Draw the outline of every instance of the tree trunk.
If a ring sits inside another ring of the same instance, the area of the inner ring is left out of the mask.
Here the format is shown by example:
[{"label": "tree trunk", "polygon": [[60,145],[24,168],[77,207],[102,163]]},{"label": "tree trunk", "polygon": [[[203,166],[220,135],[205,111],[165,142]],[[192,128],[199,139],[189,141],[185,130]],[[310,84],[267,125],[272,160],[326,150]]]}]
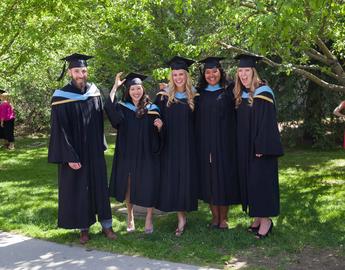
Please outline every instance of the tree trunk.
[{"label": "tree trunk", "polygon": [[323,129],[322,126],[323,126],[322,122],[323,114],[322,102],[323,98],[323,89],[318,85],[311,81],[309,81],[308,88],[306,94],[305,108],[303,126],[303,143],[309,145],[314,145],[321,134]]}]

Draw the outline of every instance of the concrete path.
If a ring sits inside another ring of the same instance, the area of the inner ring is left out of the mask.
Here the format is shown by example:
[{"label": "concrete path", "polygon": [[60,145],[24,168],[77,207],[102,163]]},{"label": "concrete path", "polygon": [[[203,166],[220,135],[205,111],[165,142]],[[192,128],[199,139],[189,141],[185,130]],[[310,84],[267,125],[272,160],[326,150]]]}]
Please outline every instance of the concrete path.
[{"label": "concrete path", "polygon": [[88,250],[82,247],[64,245],[46,241],[34,239],[19,235],[0,231],[0,270],[39,270],[43,269],[56,270],[70,270],[74,269],[93,270],[159,270],[211,270],[211,268],[206,268],[190,265],[174,263],[163,261],[147,259],[142,257],[135,257],[116,254],[107,252],[103,252],[92,250]]}]

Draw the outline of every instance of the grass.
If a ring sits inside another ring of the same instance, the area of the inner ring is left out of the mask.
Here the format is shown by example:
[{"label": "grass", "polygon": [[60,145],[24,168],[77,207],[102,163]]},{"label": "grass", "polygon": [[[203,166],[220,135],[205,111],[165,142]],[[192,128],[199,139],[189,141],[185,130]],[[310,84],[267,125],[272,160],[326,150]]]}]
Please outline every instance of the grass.
[{"label": "grass", "polygon": [[[229,214],[230,231],[211,230],[205,227],[211,217],[207,205],[200,203],[199,210],[188,215],[188,227],[184,235],[178,239],[173,234],[176,224],[176,214],[171,214],[154,218],[155,232],[151,235],[143,235],[144,220],[136,219],[137,232],[130,234],[125,233],[126,217],[118,212],[114,213],[113,225],[119,237],[117,241],[109,242],[99,232],[101,227],[97,224],[91,228],[92,238],[87,247],[112,252],[207,266],[223,267],[227,263],[242,259],[246,262],[247,269],[291,269],[291,264],[296,263],[296,256],[307,249],[322,251],[333,250],[341,261],[345,262],[345,227],[343,223],[345,216],[345,156],[343,150],[332,151],[290,150],[280,161],[281,215],[274,219],[274,233],[263,241],[257,241],[251,234],[244,232],[250,221],[239,206],[233,207]],[[47,138],[26,138],[17,139],[15,151],[0,151],[0,230],[17,232],[34,237],[67,244],[78,244],[78,231],[57,229],[57,165],[47,164]],[[107,139],[112,143],[106,154],[109,172],[114,150],[114,135]],[[113,207],[117,208],[122,205],[112,200]]]}]

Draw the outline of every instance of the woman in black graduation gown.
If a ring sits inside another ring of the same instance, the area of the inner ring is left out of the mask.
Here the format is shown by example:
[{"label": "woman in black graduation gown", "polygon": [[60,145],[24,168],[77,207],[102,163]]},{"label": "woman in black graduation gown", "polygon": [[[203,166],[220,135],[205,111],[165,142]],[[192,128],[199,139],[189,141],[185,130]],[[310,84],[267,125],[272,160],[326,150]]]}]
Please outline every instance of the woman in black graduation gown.
[{"label": "woman in black graduation gown", "polygon": [[[162,126],[158,107],[150,103],[148,97],[145,93],[142,83],[146,76],[140,74],[132,73],[126,76],[125,80],[120,80],[121,72],[116,75],[115,83],[109,97],[106,102],[105,109],[113,127],[117,129],[117,135],[115,152],[110,182],[110,195],[114,197],[121,202],[126,201],[128,215],[127,222],[127,231],[131,232],[135,230],[133,211],[133,204],[148,208],[145,223],[145,233],[149,234],[153,232],[152,214],[157,198],[159,182],[159,153],[160,143],[159,132]],[[116,90],[125,82],[125,90],[123,101],[118,102],[115,97]]]},{"label": "woman in black graduation gown", "polygon": [[197,148],[197,155],[200,186],[199,198],[208,203],[212,214],[212,220],[209,226],[212,228],[228,229],[227,218],[228,209],[230,204],[240,203],[240,198],[239,187],[237,179],[236,146],[236,129],[234,100],[232,91],[233,87],[233,82],[227,82],[225,73],[219,61],[223,59],[218,57],[209,57],[200,61],[203,65],[197,88],[199,94],[196,98],[195,113],[195,125]]},{"label": "woman in black graduation gown", "polygon": [[162,130],[164,141],[161,153],[161,181],[159,195],[159,199],[157,208],[163,211],[170,212],[177,211],[178,225],[175,231],[175,236],[182,236],[186,225],[186,211],[192,211],[197,210],[197,191],[196,162],[193,123],[194,99],[195,94],[192,89],[192,84],[190,76],[188,72],[188,67],[195,61],[176,56],[168,63],[172,69],[169,80],[168,88],[164,91],[159,92],[155,102],[160,109],[162,118],[164,125]]},{"label": "woman in black graduation gown", "polygon": [[255,67],[255,63],[259,58],[247,55],[239,55],[235,58],[240,60],[237,71],[234,90],[235,102],[237,110],[237,131],[238,151],[239,177],[241,186],[242,204],[245,211],[249,210],[249,216],[254,217],[254,221],[248,229],[255,233],[257,238],[262,238],[268,235],[272,231],[273,223],[270,217],[279,215],[280,207],[278,176],[278,162],[277,158],[283,154],[276,117],[276,111],[273,91],[261,81]]}]

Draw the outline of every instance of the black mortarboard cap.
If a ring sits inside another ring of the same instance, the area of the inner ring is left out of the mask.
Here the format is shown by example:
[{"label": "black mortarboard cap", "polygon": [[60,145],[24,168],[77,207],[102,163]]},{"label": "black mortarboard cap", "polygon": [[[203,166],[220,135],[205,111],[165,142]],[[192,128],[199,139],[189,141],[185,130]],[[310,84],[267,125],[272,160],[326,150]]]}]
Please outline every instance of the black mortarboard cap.
[{"label": "black mortarboard cap", "polygon": [[238,68],[245,67],[254,67],[256,66],[256,62],[262,59],[263,58],[258,56],[246,54],[240,54],[234,57],[234,58],[238,60],[239,60]]},{"label": "black mortarboard cap", "polygon": [[224,59],[224,57],[208,57],[206,58],[197,62],[205,64],[204,65],[204,69],[207,69],[219,67],[221,66],[220,63],[220,61]]},{"label": "black mortarboard cap", "polygon": [[142,74],[131,72],[124,78],[126,79],[125,83],[126,87],[130,87],[132,85],[142,85],[143,81],[147,78],[147,76]]},{"label": "black mortarboard cap", "polygon": [[76,53],[74,53],[66,57],[59,59],[65,61],[64,64],[60,77],[57,79],[60,80],[63,78],[66,71],[66,62],[68,62],[68,69],[74,68],[77,67],[87,67],[87,60],[93,58],[93,56],[90,56],[82,54]]},{"label": "black mortarboard cap", "polygon": [[176,56],[166,63],[174,70],[183,69],[188,71],[188,67],[194,63],[195,61],[193,60],[178,56]]}]

